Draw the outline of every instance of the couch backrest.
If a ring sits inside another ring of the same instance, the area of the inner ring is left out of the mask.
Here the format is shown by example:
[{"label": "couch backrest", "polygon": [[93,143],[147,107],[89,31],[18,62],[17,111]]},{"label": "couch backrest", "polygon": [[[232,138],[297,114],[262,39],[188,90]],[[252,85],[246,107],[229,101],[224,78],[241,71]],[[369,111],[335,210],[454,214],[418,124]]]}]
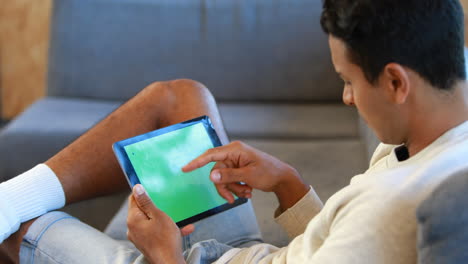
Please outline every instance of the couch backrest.
[{"label": "couch backrest", "polygon": [[152,81],[180,78],[192,78],[205,83],[219,100],[240,101],[337,101],[341,100],[341,84],[332,68],[326,36],[320,27],[321,0],[243,0],[227,1],[205,0],[55,0],[51,28],[51,39],[48,80],[49,94],[59,96],[85,97],[103,99],[127,99]]}]

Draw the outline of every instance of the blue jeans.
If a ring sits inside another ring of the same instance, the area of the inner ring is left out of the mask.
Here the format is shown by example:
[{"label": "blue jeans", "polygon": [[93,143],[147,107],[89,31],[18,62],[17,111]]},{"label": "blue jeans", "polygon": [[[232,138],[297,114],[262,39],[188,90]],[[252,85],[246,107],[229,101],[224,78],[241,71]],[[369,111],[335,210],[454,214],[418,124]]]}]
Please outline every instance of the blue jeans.
[{"label": "blue jeans", "polygon": [[[146,263],[144,257],[126,237],[127,202],[122,207],[112,221],[104,233],[97,230],[87,225],[75,218],[63,212],[50,212],[37,219],[30,227],[23,240],[20,251],[20,263],[27,263]],[[211,263],[232,247],[247,247],[262,242],[261,236],[250,200],[245,204],[211,217],[207,218],[196,223],[196,231],[192,234],[183,238],[184,255],[189,263]]]}]

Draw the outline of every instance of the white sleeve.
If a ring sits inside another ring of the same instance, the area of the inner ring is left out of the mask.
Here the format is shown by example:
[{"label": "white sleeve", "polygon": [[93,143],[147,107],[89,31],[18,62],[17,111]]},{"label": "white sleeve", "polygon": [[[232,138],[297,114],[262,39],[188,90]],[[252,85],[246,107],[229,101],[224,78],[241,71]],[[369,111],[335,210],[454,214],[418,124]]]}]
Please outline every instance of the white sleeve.
[{"label": "white sleeve", "polygon": [[304,232],[310,220],[318,214],[323,206],[322,202],[312,187],[311,187],[308,193],[292,207],[288,209],[279,216],[275,218],[275,221],[284,228],[290,238],[292,239]]},{"label": "white sleeve", "polygon": [[[389,263],[416,263],[416,221],[413,206],[407,202],[402,200],[398,201],[392,201],[381,196],[382,199],[375,199],[372,201],[355,201],[360,205],[349,206],[336,214],[334,219],[331,223],[329,235],[318,250],[308,258],[308,263],[338,263],[342,264],[361,263],[377,263],[382,264]],[[303,249],[307,247],[307,235],[305,235]]]}]

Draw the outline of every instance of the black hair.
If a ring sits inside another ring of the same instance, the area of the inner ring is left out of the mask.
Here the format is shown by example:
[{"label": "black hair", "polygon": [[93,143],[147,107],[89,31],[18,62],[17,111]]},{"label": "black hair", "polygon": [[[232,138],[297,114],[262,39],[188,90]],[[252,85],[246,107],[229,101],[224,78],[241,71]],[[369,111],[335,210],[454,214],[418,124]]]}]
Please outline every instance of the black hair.
[{"label": "black hair", "polygon": [[321,21],[322,28],[327,33],[341,40],[346,44],[348,56],[352,63],[360,66],[369,82],[374,84],[386,65],[393,62],[409,68],[416,72],[433,86],[445,90],[450,90],[457,81],[466,79],[464,51],[464,19],[463,10],[458,0],[324,0]]}]

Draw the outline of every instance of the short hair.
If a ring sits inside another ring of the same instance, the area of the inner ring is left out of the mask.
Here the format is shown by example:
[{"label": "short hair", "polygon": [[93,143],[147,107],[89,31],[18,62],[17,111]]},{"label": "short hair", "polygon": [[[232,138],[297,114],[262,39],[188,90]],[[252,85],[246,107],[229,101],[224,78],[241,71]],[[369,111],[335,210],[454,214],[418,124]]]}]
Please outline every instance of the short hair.
[{"label": "short hair", "polygon": [[341,40],[345,43],[350,61],[361,67],[367,80],[371,83],[375,82],[387,64],[393,62],[409,68],[416,72],[433,86],[440,89],[449,90],[455,85],[457,81],[466,79],[464,48],[464,19],[463,10],[458,0],[324,0],[321,21],[322,28],[327,33]]}]

